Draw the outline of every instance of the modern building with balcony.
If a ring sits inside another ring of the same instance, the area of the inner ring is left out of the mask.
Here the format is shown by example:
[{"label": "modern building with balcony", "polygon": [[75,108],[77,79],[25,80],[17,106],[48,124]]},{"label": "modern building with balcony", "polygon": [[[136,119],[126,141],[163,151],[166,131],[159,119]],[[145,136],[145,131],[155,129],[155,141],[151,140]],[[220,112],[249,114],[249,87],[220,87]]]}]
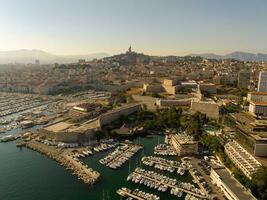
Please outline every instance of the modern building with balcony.
[{"label": "modern building with balcony", "polygon": [[243,187],[230,173],[227,169],[223,168],[212,168],[211,171],[210,176],[212,183],[219,187],[224,194],[227,199],[230,200],[256,200],[256,198],[251,194],[252,193]]},{"label": "modern building with balcony", "polygon": [[173,147],[179,156],[184,156],[189,155],[196,154],[198,150],[198,143],[195,141],[194,141],[192,137],[185,134],[175,134],[171,136],[171,138],[170,142]]},{"label": "modern building with balcony", "polygon": [[239,144],[235,141],[234,141],[227,143],[225,146],[225,151],[228,156],[231,160],[247,177],[251,178],[251,176],[261,165],[256,159]]}]

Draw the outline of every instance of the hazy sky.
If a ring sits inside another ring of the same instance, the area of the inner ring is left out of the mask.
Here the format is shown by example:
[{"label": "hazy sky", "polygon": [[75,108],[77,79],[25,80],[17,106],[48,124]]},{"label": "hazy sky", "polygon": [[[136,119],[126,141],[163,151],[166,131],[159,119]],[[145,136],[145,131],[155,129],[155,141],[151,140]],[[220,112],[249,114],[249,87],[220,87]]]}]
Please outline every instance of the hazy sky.
[{"label": "hazy sky", "polygon": [[100,52],[106,52],[112,54],[125,51],[131,43],[135,51],[156,55],[183,55],[191,53],[205,53],[209,52],[222,54],[234,51],[243,51],[267,53],[267,0],[0,0],[0,50],[31,49],[40,49],[57,54],[82,54]]}]

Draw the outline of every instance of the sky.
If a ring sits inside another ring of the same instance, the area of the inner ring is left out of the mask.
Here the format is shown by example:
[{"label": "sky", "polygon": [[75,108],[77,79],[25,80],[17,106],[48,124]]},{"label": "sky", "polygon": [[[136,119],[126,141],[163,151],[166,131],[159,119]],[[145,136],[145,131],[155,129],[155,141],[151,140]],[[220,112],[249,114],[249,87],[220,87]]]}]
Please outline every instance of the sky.
[{"label": "sky", "polygon": [[102,52],[113,54],[124,52],[131,44],[134,51],[141,52],[152,55],[185,55],[193,53],[210,53],[223,54],[235,51],[244,51],[256,53],[267,53],[267,0],[262,0],[0,0],[0,51],[23,49],[40,49],[55,54],[85,54]]}]

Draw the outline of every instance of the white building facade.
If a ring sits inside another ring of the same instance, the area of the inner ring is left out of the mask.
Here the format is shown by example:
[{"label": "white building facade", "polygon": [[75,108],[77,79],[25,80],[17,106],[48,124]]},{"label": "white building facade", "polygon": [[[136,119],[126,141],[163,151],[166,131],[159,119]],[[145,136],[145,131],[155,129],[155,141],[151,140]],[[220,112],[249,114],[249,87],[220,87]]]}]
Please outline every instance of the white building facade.
[{"label": "white building facade", "polygon": [[240,145],[235,141],[234,141],[227,143],[225,146],[225,152],[231,160],[247,177],[251,178],[251,176],[261,165],[255,158]]},{"label": "white building facade", "polygon": [[258,90],[258,92],[267,92],[267,71],[261,71],[259,75]]}]

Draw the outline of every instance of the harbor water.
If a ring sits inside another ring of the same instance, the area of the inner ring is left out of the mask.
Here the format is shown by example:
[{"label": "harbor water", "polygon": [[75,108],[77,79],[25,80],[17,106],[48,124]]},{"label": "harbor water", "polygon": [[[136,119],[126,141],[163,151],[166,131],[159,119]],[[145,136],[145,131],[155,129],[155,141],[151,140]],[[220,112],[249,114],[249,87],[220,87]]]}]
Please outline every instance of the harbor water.
[{"label": "harbor water", "polygon": [[[0,199],[3,200],[110,200],[123,199],[118,195],[116,194],[116,190],[122,187],[127,187],[131,189],[138,188],[146,192],[154,193],[161,197],[162,200],[173,200],[178,198],[169,194],[169,190],[164,193],[148,188],[145,186],[125,181],[129,173],[139,166],[148,170],[153,170],[181,181],[191,182],[192,180],[191,176],[187,173],[183,176],[178,175],[175,173],[164,172],[141,164],[141,160],[142,156],[153,155],[153,149],[156,144],[164,142],[164,137],[155,135],[151,138],[144,138],[140,137],[134,140],[135,143],[143,144],[144,149],[139,151],[132,159],[124,164],[121,168],[114,170],[100,164],[99,160],[108,154],[108,152],[95,153],[91,156],[82,159],[82,161],[95,170],[97,170],[101,175],[100,181],[91,186],[85,184],[78,180],[77,177],[72,175],[71,172],[66,170],[56,162],[50,159],[45,156],[26,148],[18,148],[15,146],[16,142],[0,143]],[[168,157],[171,159],[179,159],[174,157]]]}]

